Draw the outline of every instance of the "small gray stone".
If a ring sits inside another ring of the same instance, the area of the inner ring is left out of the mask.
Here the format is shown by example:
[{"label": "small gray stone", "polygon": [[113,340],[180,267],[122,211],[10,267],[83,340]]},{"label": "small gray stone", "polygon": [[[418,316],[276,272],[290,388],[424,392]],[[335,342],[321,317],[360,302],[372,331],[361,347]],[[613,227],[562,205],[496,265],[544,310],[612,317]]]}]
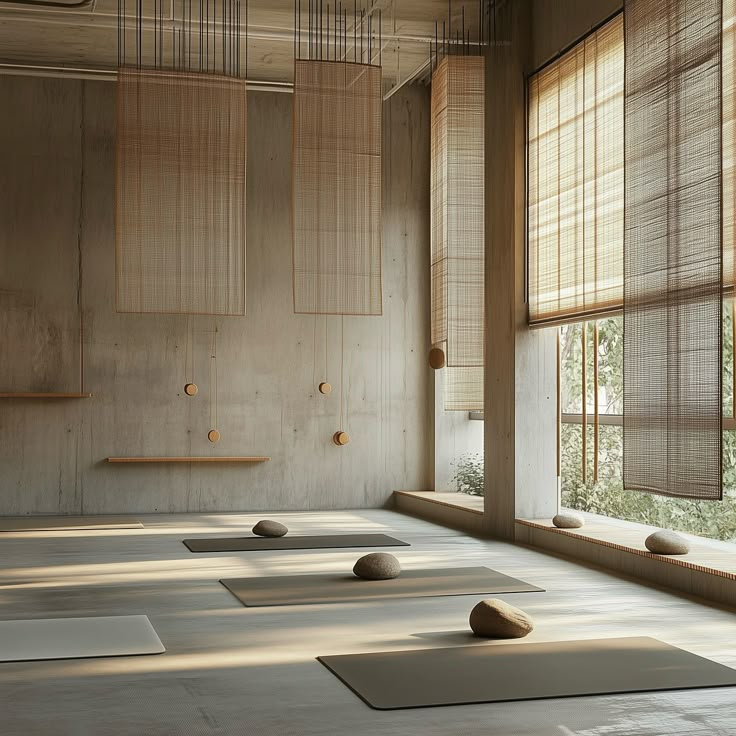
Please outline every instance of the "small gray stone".
[{"label": "small gray stone", "polygon": [[477,636],[491,638],[520,638],[529,634],[534,629],[534,624],[530,616],[521,610],[499,599],[487,599],[478,603],[471,612],[469,621],[471,629]]},{"label": "small gray stone", "polygon": [[252,532],[256,535],[264,537],[282,537],[286,535],[289,529],[284,525],[278,522],[270,520],[261,520],[253,527]]},{"label": "small gray stone", "polygon": [[687,554],[690,550],[688,541],[677,533],[666,530],[660,530],[648,536],[645,541],[645,545],[651,552],[662,555],[676,555]]},{"label": "small gray stone", "polygon": [[584,524],[584,518],[578,515],[571,513],[559,513],[553,517],[552,521],[554,526],[558,528],[581,528]]},{"label": "small gray stone", "polygon": [[353,571],[357,577],[369,580],[382,580],[397,578],[402,570],[399,562],[396,557],[388,553],[378,552],[376,553],[371,553],[360,558],[354,566]]}]

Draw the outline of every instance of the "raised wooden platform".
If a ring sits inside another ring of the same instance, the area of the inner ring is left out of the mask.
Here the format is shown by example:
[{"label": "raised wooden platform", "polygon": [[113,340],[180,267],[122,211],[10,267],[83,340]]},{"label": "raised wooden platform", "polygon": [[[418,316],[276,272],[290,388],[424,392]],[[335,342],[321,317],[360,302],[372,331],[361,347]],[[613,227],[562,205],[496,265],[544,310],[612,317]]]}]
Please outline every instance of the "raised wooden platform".
[{"label": "raised wooden platform", "polygon": [[683,533],[690,543],[690,552],[685,555],[670,556],[654,554],[645,548],[644,539],[657,528],[588,514],[579,514],[587,520],[583,527],[576,529],[559,529],[553,526],[550,519],[516,519],[516,541],[588,562],[687,593],[732,606],[736,605],[736,544],[704,539]]},{"label": "raised wooden platform", "polygon": [[482,532],[484,498],[460,493],[425,491],[394,491],[393,498],[396,509],[417,517],[475,534]]},{"label": "raised wooden platform", "polygon": [[270,460],[270,457],[260,456],[161,456],[157,457],[107,457],[108,463],[125,463],[129,464],[134,463],[251,463],[266,462]]}]

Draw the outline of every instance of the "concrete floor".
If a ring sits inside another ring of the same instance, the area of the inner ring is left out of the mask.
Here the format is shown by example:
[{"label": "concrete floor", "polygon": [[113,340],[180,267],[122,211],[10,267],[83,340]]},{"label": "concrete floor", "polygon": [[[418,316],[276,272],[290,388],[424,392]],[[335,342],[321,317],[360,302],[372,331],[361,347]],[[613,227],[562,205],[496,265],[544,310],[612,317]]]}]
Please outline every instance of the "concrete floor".
[{"label": "concrete floor", "polygon": [[[246,609],[217,581],[222,576],[270,575],[349,570],[360,551],[353,550],[193,555],[180,542],[193,535],[245,533],[261,515],[143,515],[144,530],[14,533],[0,535],[0,619],[147,613],[167,649],[166,655],[0,665],[0,735],[5,736],[168,736],[255,735],[444,736],[448,734],[516,736],[577,735],[581,736],[736,735],[736,690],[720,689],[380,712],[370,709],[313,658],[318,655],[468,644],[467,615],[479,596],[388,601],[379,603]],[[548,593],[502,596],[535,616],[537,627],[527,641],[648,634],[736,668],[736,618],[735,614],[523,548],[482,540],[392,512],[379,510],[277,514],[295,533],[383,532],[401,537],[413,545],[395,550],[405,568],[486,565],[546,588]]]}]

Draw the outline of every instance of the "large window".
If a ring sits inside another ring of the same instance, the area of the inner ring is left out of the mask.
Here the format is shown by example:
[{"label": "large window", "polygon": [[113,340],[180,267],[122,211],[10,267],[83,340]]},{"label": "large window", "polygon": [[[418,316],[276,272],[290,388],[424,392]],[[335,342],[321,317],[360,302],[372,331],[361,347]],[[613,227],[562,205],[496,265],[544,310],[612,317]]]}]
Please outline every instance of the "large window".
[{"label": "large window", "polygon": [[529,79],[528,157],[529,307],[532,326],[554,325],[560,334],[560,459],[562,506],[736,542],[736,430],[734,378],[734,327],[732,294],[736,209],[734,163],[736,146],[734,49],[736,32],[735,0],[723,0],[723,151],[724,283],[728,290],[723,311],[723,503],[681,500],[623,490],[622,473],[623,437],[623,319],[619,315],[623,300],[623,111],[624,47],[622,15],[616,17]]},{"label": "large window", "polygon": [[734,416],[734,342],[733,301],[729,298],[724,305],[723,344],[723,421],[724,427],[723,472],[724,498],[722,502],[681,500],[624,490],[622,480],[623,329],[621,316],[593,322],[570,324],[560,328],[560,400],[561,404],[560,449],[561,505],[569,508],[691,533],[712,538],[736,542],[736,420]]},{"label": "large window", "polygon": [[528,206],[530,320],[533,325],[596,316],[621,309],[623,294],[623,230],[624,226],[623,131],[624,51],[622,18],[618,16],[529,80],[528,159]]}]

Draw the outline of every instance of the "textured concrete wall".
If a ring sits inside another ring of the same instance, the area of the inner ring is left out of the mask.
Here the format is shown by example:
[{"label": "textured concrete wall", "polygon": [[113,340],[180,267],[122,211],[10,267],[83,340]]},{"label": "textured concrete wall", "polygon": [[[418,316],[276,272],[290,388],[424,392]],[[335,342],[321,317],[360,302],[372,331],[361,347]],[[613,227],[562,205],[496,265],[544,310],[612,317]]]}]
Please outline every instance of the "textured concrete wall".
[{"label": "textured concrete wall", "polygon": [[[327,377],[336,389],[328,398],[316,392],[325,356],[324,319],[292,314],[290,212],[291,95],[253,92],[249,96],[247,316],[242,318],[191,317],[198,397],[184,396],[186,316],[123,315],[114,312],[114,161],[115,87],[111,83],[2,77],[0,94],[6,114],[0,120],[0,390],[79,390],[78,263],[82,264],[81,298],[84,323],[85,386],[95,397],[84,400],[0,400],[0,514],[295,509],[381,506],[395,488],[430,488],[433,461],[432,380],[425,356],[429,339],[429,101],[425,88],[407,88],[384,105],[384,317],[344,318],[344,350],[341,362],[341,318],[327,318]],[[258,465],[108,465],[108,455],[270,455],[271,462]],[[209,444],[209,343],[215,325],[218,338],[220,444]],[[334,447],[330,436],[341,427],[350,433],[353,441],[345,448]],[[345,422],[339,426],[340,372],[344,375]]]}]

